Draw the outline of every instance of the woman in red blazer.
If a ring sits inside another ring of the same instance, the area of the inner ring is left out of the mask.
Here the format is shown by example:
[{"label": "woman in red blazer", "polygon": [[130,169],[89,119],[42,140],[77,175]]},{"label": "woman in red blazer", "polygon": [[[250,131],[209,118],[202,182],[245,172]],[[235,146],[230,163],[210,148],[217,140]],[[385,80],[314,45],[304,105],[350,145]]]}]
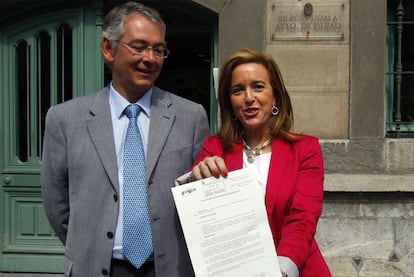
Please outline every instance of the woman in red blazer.
[{"label": "woman in red blazer", "polygon": [[219,101],[221,116],[221,126],[218,134],[207,139],[202,151],[191,172],[191,179],[200,179],[212,176],[227,176],[227,172],[251,166],[256,171],[259,182],[263,189],[268,218],[272,232],[280,266],[283,276],[319,277],[332,276],[314,238],[318,219],[322,211],[324,171],[322,152],[317,138],[292,133],[293,117],[292,106],[279,69],[271,56],[251,49],[243,49],[230,56],[221,68],[219,86]]}]

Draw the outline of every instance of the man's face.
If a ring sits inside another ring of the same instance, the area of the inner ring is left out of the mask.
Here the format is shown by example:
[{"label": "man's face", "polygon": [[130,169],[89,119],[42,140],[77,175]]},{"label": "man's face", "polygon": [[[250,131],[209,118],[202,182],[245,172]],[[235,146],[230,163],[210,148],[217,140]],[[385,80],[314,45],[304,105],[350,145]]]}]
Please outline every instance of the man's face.
[{"label": "man's face", "polygon": [[[111,61],[104,56],[110,63],[112,60],[112,69],[113,85],[116,90],[128,99],[133,95],[140,97],[153,86],[160,73],[164,61],[163,57],[157,56],[153,50],[155,48],[165,46],[164,36],[159,26],[141,15],[135,14],[128,18],[124,25],[124,33],[119,40],[116,49],[112,49]],[[133,49],[145,49],[143,52],[139,53]],[[149,46],[151,49],[147,49]]]}]

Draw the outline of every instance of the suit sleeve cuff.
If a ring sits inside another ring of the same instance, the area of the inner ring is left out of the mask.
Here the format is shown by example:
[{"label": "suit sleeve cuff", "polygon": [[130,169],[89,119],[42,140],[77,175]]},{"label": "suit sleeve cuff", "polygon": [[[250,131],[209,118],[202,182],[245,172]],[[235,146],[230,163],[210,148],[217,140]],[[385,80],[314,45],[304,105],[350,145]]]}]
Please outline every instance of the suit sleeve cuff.
[{"label": "suit sleeve cuff", "polygon": [[173,185],[178,186],[188,183],[189,182],[190,182],[192,171],[191,171],[189,172],[188,172],[180,176],[175,180],[175,184]]},{"label": "suit sleeve cuff", "polygon": [[288,277],[299,277],[299,274],[297,266],[295,264],[290,258],[282,256],[278,256],[279,265],[280,269],[288,275]]}]

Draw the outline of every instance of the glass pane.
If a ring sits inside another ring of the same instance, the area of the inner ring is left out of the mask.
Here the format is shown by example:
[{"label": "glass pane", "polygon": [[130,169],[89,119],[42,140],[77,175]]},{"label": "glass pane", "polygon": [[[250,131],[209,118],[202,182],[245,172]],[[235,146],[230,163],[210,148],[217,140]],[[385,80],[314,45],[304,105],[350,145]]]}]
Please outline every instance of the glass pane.
[{"label": "glass pane", "polygon": [[20,161],[25,162],[28,160],[29,146],[29,122],[30,124],[29,115],[30,115],[29,94],[29,47],[26,41],[20,41],[16,47],[16,95],[17,99],[16,104],[16,114],[17,124],[16,128],[17,146],[16,152],[18,157]]},{"label": "glass pane", "polygon": [[[414,74],[405,73],[402,78],[401,97],[401,113],[403,122],[410,122],[414,123]],[[407,23],[403,25],[402,44],[402,63],[403,71],[414,71],[414,53],[413,49],[414,41],[414,24]],[[404,14],[403,21],[406,22],[414,22],[414,1],[403,1]]]},{"label": "glass pane", "polygon": [[36,156],[40,157],[42,146],[44,130],[45,118],[47,111],[51,104],[51,84],[50,80],[51,76],[50,57],[50,35],[46,32],[40,32],[37,38],[37,50],[38,48],[37,57],[37,82],[38,80],[37,89],[37,96],[38,118],[39,126],[37,131],[38,143],[38,147],[36,151]]},{"label": "glass pane", "polygon": [[72,41],[72,31],[67,24],[63,24],[58,28],[57,35],[57,68],[58,72],[57,76],[58,92],[58,103],[71,99],[73,97],[72,88],[72,69],[73,65],[72,58],[73,54]]},{"label": "glass pane", "polygon": [[400,130],[402,136],[407,136],[414,125],[414,51],[412,51],[412,45],[414,45],[414,1],[400,0],[388,0],[388,11],[387,16],[388,20],[387,37],[387,117],[389,136],[400,135]]},{"label": "glass pane", "polygon": [[401,90],[401,111],[402,121],[405,122],[410,122],[414,124],[414,74],[406,74],[402,76],[404,77],[403,78]]}]

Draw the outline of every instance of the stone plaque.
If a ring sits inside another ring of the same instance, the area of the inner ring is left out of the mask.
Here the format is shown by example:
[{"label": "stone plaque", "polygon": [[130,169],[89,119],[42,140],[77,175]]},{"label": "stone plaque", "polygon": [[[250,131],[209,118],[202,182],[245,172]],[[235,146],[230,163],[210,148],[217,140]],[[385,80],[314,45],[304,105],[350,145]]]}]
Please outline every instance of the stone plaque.
[{"label": "stone plaque", "polygon": [[272,4],[271,19],[271,41],[284,40],[344,40],[345,16],[345,3],[318,3],[304,2],[300,1],[295,3],[280,3],[276,2]]}]

